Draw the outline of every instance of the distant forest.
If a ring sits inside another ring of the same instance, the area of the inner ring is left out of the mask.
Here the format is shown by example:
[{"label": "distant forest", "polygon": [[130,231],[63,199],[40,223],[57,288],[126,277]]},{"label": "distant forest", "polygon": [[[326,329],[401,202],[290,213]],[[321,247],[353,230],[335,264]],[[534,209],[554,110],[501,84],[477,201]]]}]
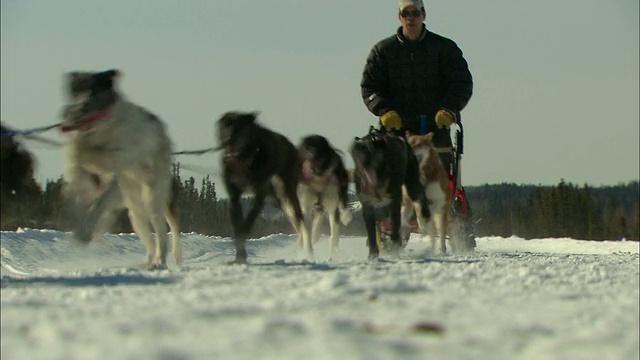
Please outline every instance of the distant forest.
[{"label": "distant forest", "polygon": [[[638,241],[640,237],[640,216],[639,211],[640,189],[638,180],[614,186],[595,187],[567,183],[562,180],[555,186],[504,184],[465,187],[476,223],[476,236],[509,236],[514,235],[525,238],[566,237],[585,240],[618,240],[622,239]],[[179,164],[174,164],[174,176],[177,208],[180,215],[182,232],[194,232],[207,235],[232,236],[232,231],[228,214],[228,200],[218,198],[215,184],[207,177],[197,184],[193,177],[182,179]],[[1,198],[3,210],[0,221],[2,230],[14,230],[19,227],[48,229],[68,231],[71,227],[62,210],[62,196],[63,179],[47,181],[44,188],[34,180],[26,191]],[[269,201],[253,230],[253,238],[275,233],[293,233],[291,225],[273,200]],[[341,228],[341,235],[365,235],[361,213],[355,212],[353,221],[349,226]],[[132,232],[126,214],[123,210],[113,228],[113,232]],[[351,201],[357,201],[356,194],[350,194]],[[324,229],[328,234],[328,226],[325,220]],[[245,203],[252,200],[247,197]]]}]

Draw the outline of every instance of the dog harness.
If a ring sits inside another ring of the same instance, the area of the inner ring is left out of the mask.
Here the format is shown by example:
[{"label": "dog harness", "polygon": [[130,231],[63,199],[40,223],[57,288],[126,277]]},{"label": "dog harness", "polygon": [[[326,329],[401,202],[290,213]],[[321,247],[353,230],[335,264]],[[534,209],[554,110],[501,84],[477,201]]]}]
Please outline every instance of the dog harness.
[{"label": "dog harness", "polygon": [[69,125],[61,125],[60,128],[63,133],[73,131],[84,129],[88,129],[93,123],[97,121],[106,119],[111,113],[111,108],[106,108],[106,109],[98,111],[79,120]]}]

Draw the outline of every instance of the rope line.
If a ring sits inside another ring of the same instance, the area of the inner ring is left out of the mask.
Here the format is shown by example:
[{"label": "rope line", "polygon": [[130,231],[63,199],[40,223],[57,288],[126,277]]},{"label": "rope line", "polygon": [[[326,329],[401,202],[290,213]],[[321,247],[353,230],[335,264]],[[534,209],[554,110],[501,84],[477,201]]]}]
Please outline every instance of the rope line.
[{"label": "rope line", "polygon": [[189,151],[185,151],[173,152],[172,155],[202,155],[209,152],[213,152],[217,150],[217,148],[207,148],[209,149],[195,150]]}]

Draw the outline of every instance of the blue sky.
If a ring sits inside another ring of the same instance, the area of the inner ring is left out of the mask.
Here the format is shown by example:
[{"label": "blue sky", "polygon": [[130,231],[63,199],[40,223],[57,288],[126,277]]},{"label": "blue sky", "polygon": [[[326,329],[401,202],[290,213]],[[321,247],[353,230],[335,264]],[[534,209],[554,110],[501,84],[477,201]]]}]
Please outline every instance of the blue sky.
[{"label": "blue sky", "polygon": [[[235,1],[111,0],[1,0],[0,115],[4,122],[21,130],[57,122],[63,104],[62,75],[66,71],[121,69],[120,89],[131,100],[153,111],[166,122],[177,151],[214,146],[214,121],[227,110],[261,111],[261,122],[297,143],[304,134],[324,134],[335,146],[345,151],[347,164],[353,163],[346,152],[354,136],[362,135],[378,120],[367,111],[360,98],[359,82],[367,53],[377,41],[394,33],[398,25],[396,0]],[[556,185],[561,179],[578,184],[611,185],[639,178],[639,5],[637,0],[542,0],[533,2],[458,0],[426,1],[428,29],[457,41],[470,65],[475,84],[474,95],[463,114],[465,141],[463,183],[469,186],[507,182]],[[62,153],[60,149],[27,143],[38,159],[38,180],[57,179],[62,173]],[[180,157],[182,163],[215,174],[219,168],[218,156]],[[54,131],[44,135],[60,141],[64,138]],[[202,174],[184,171],[182,175],[200,178]]]}]

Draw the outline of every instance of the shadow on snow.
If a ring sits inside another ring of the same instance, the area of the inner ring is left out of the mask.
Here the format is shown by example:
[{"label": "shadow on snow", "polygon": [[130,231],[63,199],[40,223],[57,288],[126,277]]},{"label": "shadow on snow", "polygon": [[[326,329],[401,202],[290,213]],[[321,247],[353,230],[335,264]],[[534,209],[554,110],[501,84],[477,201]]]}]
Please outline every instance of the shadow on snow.
[{"label": "shadow on snow", "polygon": [[112,275],[102,275],[75,277],[42,277],[18,278],[2,277],[2,287],[15,287],[35,285],[44,285],[76,287],[109,286],[130,285],[152,285],[171,284],[177,281],[175,278],[163,278],[147,276],[137,274],[133,275],[121,274],[116,274]]}]

